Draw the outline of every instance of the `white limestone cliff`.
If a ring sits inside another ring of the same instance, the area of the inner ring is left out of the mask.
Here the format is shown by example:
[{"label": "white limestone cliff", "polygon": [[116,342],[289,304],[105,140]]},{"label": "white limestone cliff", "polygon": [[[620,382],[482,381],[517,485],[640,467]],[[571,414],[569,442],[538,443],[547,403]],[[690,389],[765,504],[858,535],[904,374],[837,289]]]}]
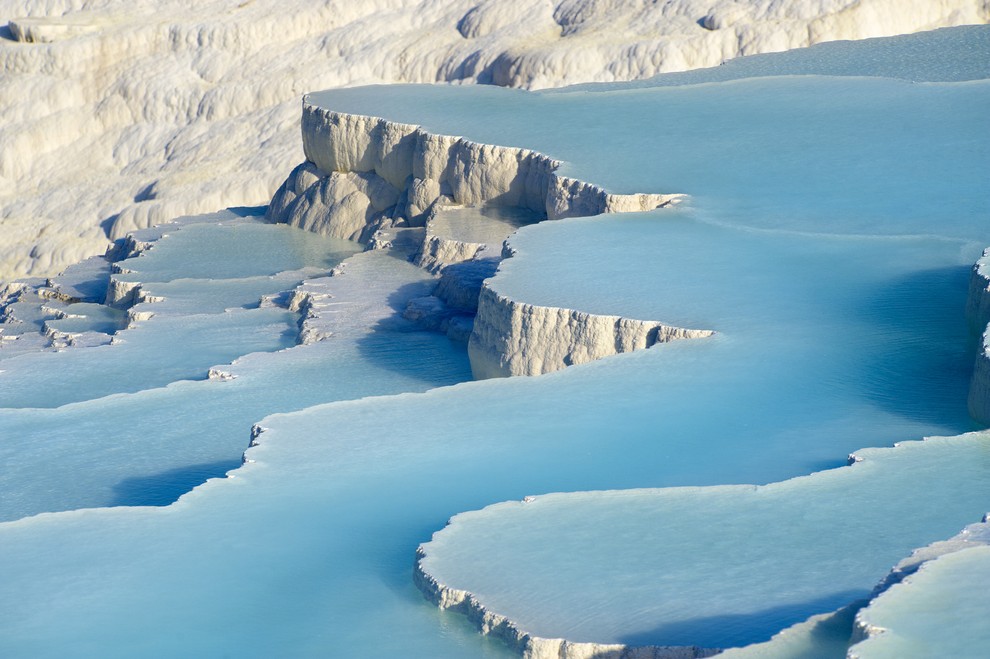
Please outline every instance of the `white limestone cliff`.
[{"label": "white limestone cliff", "polygon": [[[525,149],[482,144],[458,137],[431,134],[415,126],[366,116],[341,113],[322,106],[312,95],[303,98],[302,129],[303,147],[308,163],[299,166],[277,192],[271,205],[270,218],[286,221],[285,215],[296,198],[310,193],[312,186],[324,177],[338,175],[364,175],[379,194],[374,210],[400,215],[417,223],[426,221],[423,215],[437,202],[474,206],[485,204],[528,209],[550,219],[657,208],[677,201],[682,195],[635,194],[627,195],[610,194],[601,187],[556,175],[561,163],[542,154]],[[343,198],[335,198],[337,204],[345,203]]]}]

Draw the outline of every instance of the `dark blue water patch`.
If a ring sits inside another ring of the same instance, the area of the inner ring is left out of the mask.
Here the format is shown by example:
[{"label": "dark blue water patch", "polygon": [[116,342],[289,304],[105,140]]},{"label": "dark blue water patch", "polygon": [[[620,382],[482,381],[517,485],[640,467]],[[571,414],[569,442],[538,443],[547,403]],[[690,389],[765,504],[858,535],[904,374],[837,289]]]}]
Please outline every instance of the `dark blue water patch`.
[{"label": "dark blue water patch", "polygon": [[224,477],[228,471],[238,468],[241,464],[241,460],[223,460],[201,464],[194,464],[144,476],[127,477],[113,486],[114,497],[108,505],[117,506],[168,506],[184,494],[211,478]]},{"label": "dark blue water patch", "polygon": [[850,602],[862,599],[869,595],[869,591],[837,591],[811,600],[773,607],[750,613],[712,616],[667,622],[652,629],[623,636],[620,641],[632,646],[653,645],[695,645],[698,638],[706,638],[706,646],[724,648],[737,647],[766,641],[781,630],[806,620],[810,612],[826,613],[848,606]]},{"label": "dark blue water patch", "polygon": [[863,396],[884,410],[921,423],[940,424],[953,417],[960,418],[966,415],[966,399],[976,351],[976,342],[970,334],[965,314],[965,309],[970,268],[959,265],[925,269],[899,277],[884,287],[870,290],[868,296],[858,301],[860,314],[869,318],[881,340],[874,343],[875,349],[865,354],[857,375]]}]

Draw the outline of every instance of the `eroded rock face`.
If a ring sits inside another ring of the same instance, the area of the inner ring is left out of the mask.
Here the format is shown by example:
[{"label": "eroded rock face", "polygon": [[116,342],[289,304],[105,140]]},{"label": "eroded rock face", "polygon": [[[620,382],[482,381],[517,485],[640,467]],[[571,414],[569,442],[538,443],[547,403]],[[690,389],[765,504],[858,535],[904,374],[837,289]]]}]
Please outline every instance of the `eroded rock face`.
[{"label": "eroded rock face", "polygon": [[676,204],[682,199],[684,195],[642,194],[615,194],[606,192],[603,188],[577,180],[564,177],[554,177],[546,199],[546,211],[549,219],[559,219],[595,215],[604,213],[641,212]]},{"label": "eroded rock face", "polygon": [[990,344],[988,334],[984,333],[975,361],[968,399],[969,414],[982,423],[990,423]]},{"label": "eroded rock face", "polygon": [[495,274],[501,258],[478,258],[458,264],[449,265],[443,269],[435,294],[443,300],[449,307],[463,312],[476,313],[478,308],[478,302],[484,281]]},{"label": "eroded rock face", "polygon": [[[512,207],[532,212],[539,218],[555,219],[608,213],[650,210],[675,204],[683,195],[643,194],[616,195],[597,185],[557,175],[560,162],[530,150],[481,144],[460,138],[431,134],[417,127],[376,118],[335,112],[306,97],[303,102],[302,137],[307,161],[294,169],[273,197],[267,215],[270,220],[337,237],[359,240],[376,247],[388,243],[374,238],[378,229],[422,224],[445,205]],[[442,278],[435,299],[459,313],[477,313],[470,331],[469,352],[475,377],[535,375],[681,338],[698,338],[712,335],[711,331],[671,327],[661,323],[531,305],[501,296],[483,284],[502,258],[511,256],[511,250],[498,251],[498,246],[447,239],[427,232],[417,255],[417,264]],[[411,318],[420,319],[425,327],[440,327],[439,315],[417,307],[408,311]],[[465,334],[472,324],[461,317],[456,334]]]},{"label": "eroded rock face", "polygon": [[418,265],[431,272],[438,273],[450,265],[473,260],[484,247],[484,245],[446,239],[435,235],[427,234],[423,247],[417,261]]},{"label": "eroded rock face", "polygon": [[678,328],[657,322],[586,313],[567,309],[532,305],[512,300],[485,286],[481,292],[475,324],[469,345],[469,351],[474,377],[479,378],[518,375],[535,375],[560,370],[568,366],[593,361],[608,356],[648,348],[656,344],[684,338],[701,338],[713,335],[713,331]]},{"label": "eroded rock face", "polygon": [[366,185],[389,186],[388,191],[375,205],[377,210],[384,211],[387,203],[398,204],[391,213],[417,225],[425,221],[424,214],[437,202],[473,206],[486,204],[527,209],[550,219],[616,212],[644,211],[676,203],[684,195],[637,194],[621,195],[609,193],[599,186],[556,175],[560,162],[531,150],[480,144],[461,138],[431,134],[417,127],[377,118],[334,112],[306,97],[303,102],[302,131],[304,149],[308,162],[296,168],[276,194],[270,207],[270,218],[282,222],[288,205],[297,196],[304,195],[317,178],[343,173],[368,174]]}]

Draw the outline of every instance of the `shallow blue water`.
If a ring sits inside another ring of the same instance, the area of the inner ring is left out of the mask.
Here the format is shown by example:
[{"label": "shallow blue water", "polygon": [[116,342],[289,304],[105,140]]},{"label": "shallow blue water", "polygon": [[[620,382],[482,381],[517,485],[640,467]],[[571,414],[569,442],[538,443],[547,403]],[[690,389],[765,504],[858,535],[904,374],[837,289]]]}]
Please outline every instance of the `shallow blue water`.
[{"label": "shallow blue water", "polygon": [[[471,89],[406,85],[388,88],[391,119],[419,125],[441,134],[462,135],[475,141],[530,148],[564,161],[563,174],[602,185],[614,192],[688,193],[726,223],[765,228],[791,228],[830,233],[937,234],[964,239],[980,232],[989,209],[983,165],[990,157],[986,81],[914,84],[900,79],[806,77],[744,79],[725,83],[624,91],[539,94],[500,89]],[[341,111],[376,115],[383,90],[374,87],[340,90],[310,96]],[[627,156],[636,152],[653,154],[646,161]]]},{"label": "shallow blue water", "polygon": [[[176,229],[142,256],[121,262],[133,281],[142,281],[146,293],[166,299],[138,307],[155,316],[117,334],[116,345],[29,355],[8,361],[0,378],[5,387],[0,418],[0,460],[4,465],[0,521],[44,512],[113,505],[167,505],[198,484],[238,467],[254,422],[273,412],[295,410],[331,400],[421,390],[470,378],[465,354],[444,337],[423,332],[363,331],[360,340],[341,340],[296,348],[299,314],[275,307],[257,308],[260,297],[291,289],[306,276],[293,268],[324,266],[308,273],[322,273],[359,249],[356,244],[323,238],[287,227],[241,221],[234,225],[211,223]],[[237,376],[230,380],[206,379],[208,368],[237,359],[237,364],[220,368]],[[211,279],[177,278],[188,273]]]}]

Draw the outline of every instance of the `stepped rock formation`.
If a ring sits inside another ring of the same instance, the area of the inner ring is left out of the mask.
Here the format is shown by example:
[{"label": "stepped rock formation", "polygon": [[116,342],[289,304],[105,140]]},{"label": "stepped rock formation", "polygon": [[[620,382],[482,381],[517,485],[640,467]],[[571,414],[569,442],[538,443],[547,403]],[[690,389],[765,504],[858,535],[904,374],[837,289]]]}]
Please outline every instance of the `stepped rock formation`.
[{"label": "stepped rock formation", "polygon": [[[598,186],[557,175],[560,163],[540,153],[523,149],[480,144],[462,138],[432,134],[417,127],[377,118],[336,112],[321,105],[318,99],[308,96],[303,101],[302,136],[307,161],[296,167],[271,199],[267,218],[334,237],[371,241],[377,230],[425,224],[425,214],[447,204],[472,205],[490,204],[524,209],[549,219],[658,208],[678,202],[682,195],[643,194],[615,195]],[[474,377],[540,374],[677,339],[711,336],[712,331],[677,328],[660,323],[528,304],[498,294],[486,283],[481,286],[469,349]],[[421,252],[429,254],[432,245],[428,234]],[[460,300],[460,307],[475,306]]]}]

